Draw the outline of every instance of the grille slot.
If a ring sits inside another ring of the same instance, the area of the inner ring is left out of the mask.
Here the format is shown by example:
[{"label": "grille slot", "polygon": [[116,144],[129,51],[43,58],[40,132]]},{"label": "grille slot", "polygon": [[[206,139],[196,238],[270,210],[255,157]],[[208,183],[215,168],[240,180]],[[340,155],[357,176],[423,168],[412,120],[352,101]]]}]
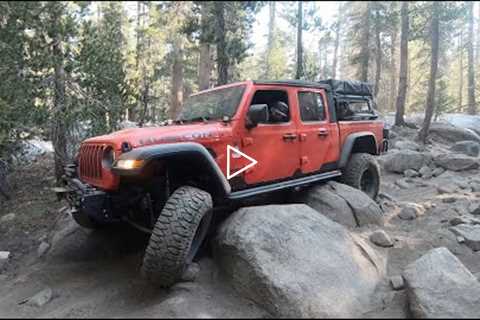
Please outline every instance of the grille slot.
[{"label": "grille slot", "polygon": [[81,146],[79,156],[79,168],[81,177],[96,179],[102,179],[102,161],[103,153],[106,147],[102,145],[95,145],[88,144]]}]

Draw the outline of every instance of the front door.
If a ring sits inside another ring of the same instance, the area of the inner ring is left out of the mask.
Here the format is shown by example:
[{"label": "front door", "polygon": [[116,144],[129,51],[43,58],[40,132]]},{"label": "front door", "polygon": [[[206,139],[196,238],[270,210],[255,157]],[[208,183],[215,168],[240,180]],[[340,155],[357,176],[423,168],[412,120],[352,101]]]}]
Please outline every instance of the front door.
[{"label": "front door", "polygon": [[[269,109],[269,121],[266,123],[260,123],[254,128],[246,130],[241,142],[241,150],[258,161],[257,165],[246,171],[243,177],[245,182],[249,185],[280,180],[291,177],[295,174],[299,172],[300,167],[299,162],[299,144],[294,111],[292,97],[293,88],[274,90],[260,87],[256,91],[251,100],[250,105],[255,104],[267,104]],[[286,117],[280,116],[275,112],[280,106],[283,111],[286,107]]]}]

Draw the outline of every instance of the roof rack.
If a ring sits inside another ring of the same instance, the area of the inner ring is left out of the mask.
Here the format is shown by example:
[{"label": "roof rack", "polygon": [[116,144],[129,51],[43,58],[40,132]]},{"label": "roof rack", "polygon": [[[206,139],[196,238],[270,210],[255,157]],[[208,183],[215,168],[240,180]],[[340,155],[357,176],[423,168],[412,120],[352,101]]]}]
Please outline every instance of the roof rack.
[{"label": "roof rack", "polygon": [[373,97],[373,85],[369,83],[355,80],[344,80],[328,79],[317,81],[323,85],[327,85],[331,87],[334,94],[339,95],[364,96],[368,96]]}]

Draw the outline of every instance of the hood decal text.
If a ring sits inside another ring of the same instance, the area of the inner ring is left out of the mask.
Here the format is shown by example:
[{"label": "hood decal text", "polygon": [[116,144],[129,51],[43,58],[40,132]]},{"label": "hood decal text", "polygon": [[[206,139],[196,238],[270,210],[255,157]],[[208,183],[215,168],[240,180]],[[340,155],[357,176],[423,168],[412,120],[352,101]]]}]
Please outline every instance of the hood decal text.
[{"label": "hood decal text", "polygon": [[198,132],[187,133],[182,135],[172,136],[149,137],[144,139],[140,139],[139,142],[140,145],[158,144],[163,143],[170,143],[182,141],[188,141],[206,139],[220,138],[220,134],[216,131],[196,131]]}]

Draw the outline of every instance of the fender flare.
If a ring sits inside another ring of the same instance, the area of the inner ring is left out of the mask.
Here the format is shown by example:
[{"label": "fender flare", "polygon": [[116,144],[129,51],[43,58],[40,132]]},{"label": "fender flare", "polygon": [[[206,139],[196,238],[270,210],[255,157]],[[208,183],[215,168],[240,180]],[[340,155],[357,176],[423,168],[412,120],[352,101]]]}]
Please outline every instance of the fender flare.
[{"label": "fender flare", "polygon": [[231,191],[231,187],[229,183],[219,167],[210,153],[203,145],[193,142],[180,142],[178,143],[172,143],[141,147],[134,149],[121,155],[117,160],[140,160],[144,161],[142,167],[135,169],[122,169],[113,167],[112,170],[115,174],[122,176],[132,176],[139,175],[146,166],[153,161],[161,159],[167,160],[173,160],[178,157],[187,158],[191,159],[193,163],[202,167],[211,175],[214,185],[212,186],[218,196],[226,198]]},{"label": "fender flare", "polygon": [[343,169],[346,165],[350,157],[353,147],[354,146],[357,139],[365,137],[371,137],[373,140],[375,145],[375,149],[374,151],[376,155],[378,149],[377,147],[378,145],[375,136],[372,132],[364,131],[363,132],[359,132],[353,133],[347,136],[341,150],[340,158],[338,167]]}]

